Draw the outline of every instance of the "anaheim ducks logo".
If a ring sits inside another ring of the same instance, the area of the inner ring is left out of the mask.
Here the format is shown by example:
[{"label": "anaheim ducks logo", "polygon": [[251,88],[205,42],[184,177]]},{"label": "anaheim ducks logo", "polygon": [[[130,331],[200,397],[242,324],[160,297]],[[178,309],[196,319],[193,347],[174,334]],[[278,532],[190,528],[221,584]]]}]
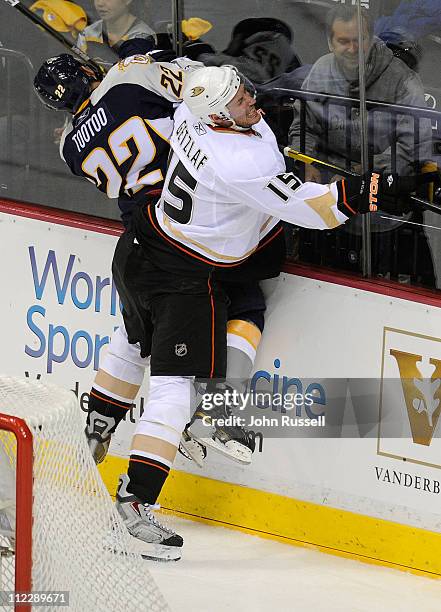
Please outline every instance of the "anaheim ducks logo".
[{"label": "anaheim ducks logo", "polygon": [[191,97],[196,97],[203,93],[205,90],[205,88],[200,86],[198,86],[191,89]]}]

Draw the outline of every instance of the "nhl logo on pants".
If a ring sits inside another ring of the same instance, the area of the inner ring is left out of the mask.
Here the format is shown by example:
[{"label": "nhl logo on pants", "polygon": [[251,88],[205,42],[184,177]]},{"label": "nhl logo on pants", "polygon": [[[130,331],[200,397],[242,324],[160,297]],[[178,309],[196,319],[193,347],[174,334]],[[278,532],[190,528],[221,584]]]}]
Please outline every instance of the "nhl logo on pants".
[{"label": "nhl logo on pants", "polygon": [[188,351],[185,343],[175,344],[175,353],[178,357],[182,357],[186,355]]}]

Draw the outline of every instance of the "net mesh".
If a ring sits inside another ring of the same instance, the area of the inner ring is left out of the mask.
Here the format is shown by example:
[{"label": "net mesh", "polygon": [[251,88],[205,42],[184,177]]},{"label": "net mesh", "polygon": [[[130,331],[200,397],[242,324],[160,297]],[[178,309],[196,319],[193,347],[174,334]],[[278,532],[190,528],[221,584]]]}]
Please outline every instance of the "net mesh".
[{"label": "net mesh", "polygon": [[[0,413],[23,418],[32,432],[34,460],[32,509],[33,519],[33,550],[32,591],[69,591],[69,610],[76,611],[93,610],[106,612],[117,609],[128,611],[148,610],[154,612],[169,609],[147,569],[148,563],[131,551],[127,532],[102,480],[87,445],[79,407],[73,393],[50,384],[2,376],[0,380]],[[10,552],[14,542],[5,533],[7,523],[14,520],[11,503],[16,467],[16,442],[13,434],[0,429],[0,518],[0,534],[0,590],[14,590],[15,555]],[[58,608],[51,606],[48,611]]]}]

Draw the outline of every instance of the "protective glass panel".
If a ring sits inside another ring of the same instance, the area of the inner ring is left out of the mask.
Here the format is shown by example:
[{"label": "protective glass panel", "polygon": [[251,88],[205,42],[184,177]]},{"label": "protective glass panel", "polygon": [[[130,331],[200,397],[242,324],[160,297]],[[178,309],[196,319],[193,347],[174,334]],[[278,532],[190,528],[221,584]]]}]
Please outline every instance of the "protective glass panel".
[{"label": "protective glass panel", "polygon": [[[439,65],[441,58],[441,40],[439,36],[441,21],[441,4],[430,0],[379,1],[380,14],[374,23],[374,33],[384,45],[381,54],[370,69],[371,75],[367,78],[366,89],[369,113],[368,144],[370,168],[391,170],[401,177],[420,174],[436,169],[439,164],[441,149],[441,115],[439,111],[441,100]],[[377,213],[372,223],[372,275],[409,284],[421,285],[432,288],[440,288],[440,274],[441,218],[435,208],[430,206],[436,198],[436,183],[418,187],[414,194],[420,201],[409,197],[408,193],[400,197],[398,215]]]},{"label": "protective glass panel", "polygon": [[[373,34],[375,18],[373,9],[364,2],[360,5],[355,1],[335,5],[325,13],[325,34],[329,51],[314,64],[302,85],[302,90],[322,92],[322,98],[309,101],[304,111],[304,146],[301,136],[303,118],[300,114],[300,138],[295,139],[296,133],[293,129],[289,134],[291,143],[297,146],[299,139],[301,150],[319,161],[313,161],[305,170],[305,179],[320,182],[331,182],[353,175],[360,175],[367,171],[368,157],[366,145],[368,130],[368,117],[365,104],[366,84],[378,78],[382,69],[381,52],[384,46],[376,40]],[[368,246],[368,221],[358,215],[334,230],[321,233],[299,230],[299,260],[358,274],[370,274],[371,255]],[[326,168],[326,164],[331,164],[333,168]]]},{"label": "protective glass panel", "polygon": [[[289,161],[300,176],[328,182],[341,172],[360,172],[363,146],[366,153],[365,169],[391,170],[404,177],[437,167],[441,153],[440,87],[437,68],[441,57],[441,9],[435,0],[362,0],[362,32],[365,28],[366,122],[362,126],[359,98],[359,70],[355,61],[359,23],[350,9],[356,10],[355,0],[337,4],[334,0],[244,0],[240,3],[186,0],[182,3],[184,52],[208,64],[235,63],[258,86],[260,102],[281,146],[289,144],[295,149],[342,170],[330,170],[322,165]],[[59,156],[57,143],[65,120],[63,113],[45,110],[32,93],[32,79],[41,61],[65,48],[7,3],[0,4],[0,31],[0,192],[2,196],[117,219],[118,206],[82,179],[72,176]],[[402,196],[402,213],[392,216],[382,212],[370,217],[371,243],[363,237],[361,220],[350,221],[342,228],[322,232],[289,226],[286,230],[291,261],[311,263],[361,274],[369,261],[372,276],[435,288],[441,282],[440,223],[437,209],[421,203],[436,200],[436,185],[425,185],[414,194],[421,202]],[[60,12],[50,0],[26,4],[52,26],[76,41],[92,56],[112,62],[113,54],[110,48],[139,29],[156,32],[161,47],[172,46],[172,10],[179,2],[133,1],[128,5],[119,0],[82,0],[71,13]],[[112,32],[115,10],[127,27]],[[334,9],[334,23],[326,24],[328,13]]]},{"label": "protective glass panel", "polygon": [[[239,4],[227,3],[205,2],[202,9],[194,0],[184,0],[186,24],[198,16],[213,26],[196,41],[184,39],[184,49],[198,59],[209,65],[234,64],[256,84],[259,92],[259,102],[282,147],[289,144],[296,150],[345,169],[356,171],[360,163],[361,130],[359,117],[358,28],[356,7],[350,7],[338,22],[337,32],[328,37],[326,22],[329,11],[341,10],[341,5],[329,0],[298,1],[294,0],[274,0],[270,1],[246,0]],[[324,231],[318,231],[287,226],[286,233],[290,260],[356,271],[361,271],[361,235],[358,227]],[[289,167],[303,178],[324,182],[330,181],[338,172],[319,165],[288,161]]]},{"label": "protective glass panel", "polygon": [[[0,197],[22,200],[113,219],[119,219],[119,211],[115,201],[110,200],[83,179],[73,176],[60,157],[58,143],[67,117],[65,113],[45,109],[33,92],[32,81],[39,67],[45,59],[66,51],[65,47],[10,4],[3,2],[0,7]],[[60,32],[93,58],[111,63],[118,57],[112,48],[128,38],[153,31],[161,35],[164,43],[171,45],[171,3],[138,0],[128,3],[121,0],[82,0],[74,4],[63,0],[40,0],[34,3],[30,0],[23,3],[52,27]]]}]

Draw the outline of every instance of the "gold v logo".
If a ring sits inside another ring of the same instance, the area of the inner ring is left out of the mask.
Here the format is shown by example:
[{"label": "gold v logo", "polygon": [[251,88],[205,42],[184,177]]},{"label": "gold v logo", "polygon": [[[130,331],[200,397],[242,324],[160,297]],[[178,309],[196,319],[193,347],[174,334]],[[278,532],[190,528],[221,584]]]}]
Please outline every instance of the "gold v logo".
[{"label": "gold v logo", "polygon": [[390,348],[390,353],[396,360],[398,365],[404,397],[414,443],[423,445],[430,446],[441,411],[441,360],[430,358],[429,363],[434,366],[434,370],[429,381],[424,379],[417,365],[423,360],[422,355],[413,354]]}]

